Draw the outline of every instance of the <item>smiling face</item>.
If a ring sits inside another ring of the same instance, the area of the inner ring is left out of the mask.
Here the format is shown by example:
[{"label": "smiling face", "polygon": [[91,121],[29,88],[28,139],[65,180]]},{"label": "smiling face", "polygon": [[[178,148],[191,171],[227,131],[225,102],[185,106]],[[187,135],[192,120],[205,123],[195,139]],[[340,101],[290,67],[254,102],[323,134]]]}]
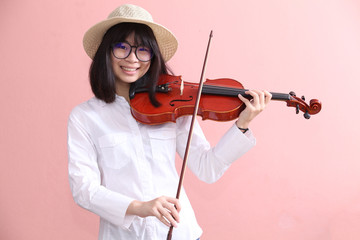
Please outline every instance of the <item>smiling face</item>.
[{"label": "smiling face", "polygon": [[[121,96],[128,98],[129,88],[130,88],[130,84],[136,81],[140,78],[146,74],[150,67],[151,61],[145,62],[139,61],[135,54],[135,48],[133,48],[129,56],[123,59],[116,59],[112,53],[111,56],[112,66],[115,77],[116,93]],[[131,33],[125,40],[132,46],[137,46],[134,33]]]}]

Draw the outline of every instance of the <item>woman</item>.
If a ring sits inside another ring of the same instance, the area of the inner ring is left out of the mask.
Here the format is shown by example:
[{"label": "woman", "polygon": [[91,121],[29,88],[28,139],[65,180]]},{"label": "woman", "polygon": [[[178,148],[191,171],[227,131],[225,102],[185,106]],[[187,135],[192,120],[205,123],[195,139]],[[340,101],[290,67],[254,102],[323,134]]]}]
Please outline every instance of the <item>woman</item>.
[{"label": "woman", "polygon": [[[111,13],[107,19],[95,25],[87,31],[84,37],[84,49],[93,61],[90,68],[90,84],[95,97],[75,107],[70,115],[68,125],[69,175],[70,184],[74,199],[80,206],[100,216],[99,240],[115,239],[165,239],[170,225],[174,226],[173,239],[198,239],[203,231],[198,225],[192,207],[183,189],[179,201],[175,197],[179,177],[175,167],[175,156],[176,152],[183,158],[191,117],[179,117],[176,123],[167,123],[155,126],[140,124],[131,116],[129,102],[129,90],[141,86],[149,87],[149,101],[155,106],[162,105],[157,100],[154,91],[159,75],[169,73],[165,64],[174,54],[177,48],[177,40],[171,32],[162,26],[153,22],[151,15],[145,9],[132,5],[122,5]],[[248,124],[266,107],[272,95],[266,91],[249,91],[252,101],[239,97],[246,105],[235,124],[227,131],[215,147],[210,147],[197,122],[194,128],[191,148],[189,155],[188,166],[200,180],[211,183],[218,180],[232,163],[256,144]]]}]

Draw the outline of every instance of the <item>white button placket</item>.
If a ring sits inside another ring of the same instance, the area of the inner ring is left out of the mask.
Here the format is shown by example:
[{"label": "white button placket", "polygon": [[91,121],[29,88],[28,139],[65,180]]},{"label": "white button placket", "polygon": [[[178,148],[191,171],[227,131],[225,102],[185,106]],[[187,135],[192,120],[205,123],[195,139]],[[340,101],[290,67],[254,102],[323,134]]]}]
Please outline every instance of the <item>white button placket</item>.
[{"label": "white button placket", "polygon": [[[136,159],[135,159],[138,172],[139,182],[140,182],[143,196],[140,200],[145,201],[150,201],[153,197],[153,182],[150,163],[149,162],[146,155],[146,148],[150,147],[150,143],[143,142],[145,141],[149,141],[148,137],[143,138],[143,134],[148,134],[146,133],[142,133],[141,124],[136,121],[131,115],[129,121],[129,125],[133,134],[134,138],[134,142],[135,146],[134,145]],[[154,229],[154,222],[150,219],[147,218],[144,222],[146,225],[145,230],[147,235],[152,236]]]}]

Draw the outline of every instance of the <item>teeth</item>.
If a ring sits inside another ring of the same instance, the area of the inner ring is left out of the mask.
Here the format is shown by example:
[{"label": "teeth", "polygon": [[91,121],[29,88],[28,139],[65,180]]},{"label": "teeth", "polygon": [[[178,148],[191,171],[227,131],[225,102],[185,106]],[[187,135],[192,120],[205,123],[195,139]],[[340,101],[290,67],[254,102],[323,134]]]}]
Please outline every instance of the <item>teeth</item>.
[{"label": "teeth", "polygon": [[126,71],[136,71],[136,68],[132,68],[122,67],[122,69],[124,69]]}]

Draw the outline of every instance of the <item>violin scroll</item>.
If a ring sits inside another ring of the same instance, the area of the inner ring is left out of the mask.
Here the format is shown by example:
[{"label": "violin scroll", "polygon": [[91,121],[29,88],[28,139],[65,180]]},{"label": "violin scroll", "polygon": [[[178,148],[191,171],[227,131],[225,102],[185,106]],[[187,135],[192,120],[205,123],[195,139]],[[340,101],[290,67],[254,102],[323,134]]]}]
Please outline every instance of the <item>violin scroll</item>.
[{"label": "violin scroll", "polygon": [[321,109],[321,105],[322,106],[320,101],[316,99],[311,99],[309,103],[311,105],[308,105],[305,101],[305,97],[303,96],[300,98],[295,96],[297,95],[292,91],[289,93],[289,98],[290,99],[286,100],[287,104],[287,106],[296,108],[296,114],[300,113],[298,112],[300,111],[304,112],[304,117],[305,119],[309,119],[311,115],[313,115],[319,113]]}]

